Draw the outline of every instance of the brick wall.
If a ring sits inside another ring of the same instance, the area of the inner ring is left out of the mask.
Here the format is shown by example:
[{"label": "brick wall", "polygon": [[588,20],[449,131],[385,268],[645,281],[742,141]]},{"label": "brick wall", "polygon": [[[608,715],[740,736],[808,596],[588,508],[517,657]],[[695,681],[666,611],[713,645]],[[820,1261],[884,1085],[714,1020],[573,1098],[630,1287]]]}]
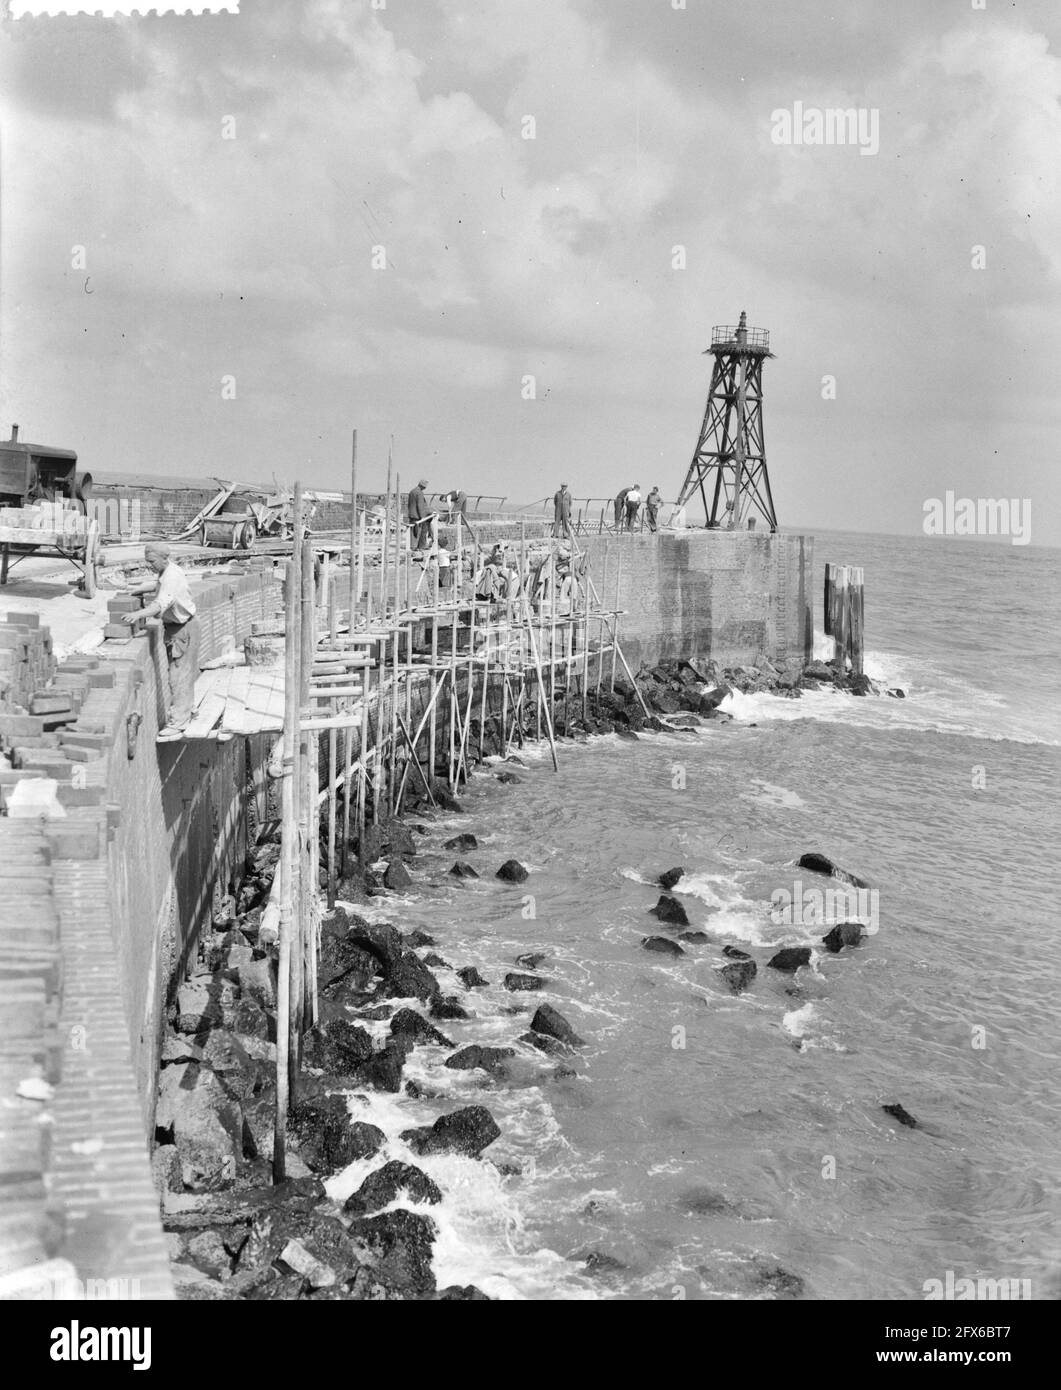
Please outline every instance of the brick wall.
[{"label": "brick wall", "polygon": [[725,665],[752,663],[763,654],[774,660],[811,655],[813,634],[811,613],[813,537],[699,530],[680,533],[638,534],[580,539],[579,543],[589,556],[592,575],[605,607],[623,609],[619,632],[621,645],[632,668],[670,658],[714,659]]},{"label": "brick wall", "polygon": [[[105,642],[94,653],[66,661],[48,688],[72,692],[73,719],[0,714],[0,736],[13,766],[0,776],[4,808],[20,781],[54,778],[66,815],[58,819],[0,817],[0,884],[5,906],[0,925],[0,1277],[37,1279],[51,1258],[66,1262],[54,1267],[83,1279],[122,1280],[123,1296],[170,1297],[172,1292],[149,1160],[158,1048],[167,995],[220,894],[240,878],[246,845],[246,807],[269,747],[265,737],[217,743],[155,743],[166,702],[165,658],[158,629],[144,635]],[[276,618],[280,588],[270,567],[246,573],[192,584],[204,628],[201,659],[208,660],[241,641],[253,622]],[[27,1078],[53,1086],[50,1130],[40,1124],[41,1101],[18,1093]],[[11,615],[33,630],[36,615]]]}]

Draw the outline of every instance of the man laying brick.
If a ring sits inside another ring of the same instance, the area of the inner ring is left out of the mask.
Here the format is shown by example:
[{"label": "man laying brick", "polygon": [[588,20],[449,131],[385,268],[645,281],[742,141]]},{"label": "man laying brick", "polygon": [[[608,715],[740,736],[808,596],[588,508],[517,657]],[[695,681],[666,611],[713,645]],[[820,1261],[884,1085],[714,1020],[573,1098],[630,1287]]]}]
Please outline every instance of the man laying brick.
[{"label": "man laying brick", "polygon": [[122,622],[132,625],[146,617],[160,616],[162,620],[169,667],[170,699],[166,726],[158,733],[160,742],[178,739],[190,721],[193,710],[195,681],[199,670],[198,662],[200,633],[195,604],[184,571],[171,559],[168,545],[151,542],[145,548],[145,561],[158,578],[130,586],[129,592],[144,594],[158,588],[155,600],[137,612],[122,615]]}]

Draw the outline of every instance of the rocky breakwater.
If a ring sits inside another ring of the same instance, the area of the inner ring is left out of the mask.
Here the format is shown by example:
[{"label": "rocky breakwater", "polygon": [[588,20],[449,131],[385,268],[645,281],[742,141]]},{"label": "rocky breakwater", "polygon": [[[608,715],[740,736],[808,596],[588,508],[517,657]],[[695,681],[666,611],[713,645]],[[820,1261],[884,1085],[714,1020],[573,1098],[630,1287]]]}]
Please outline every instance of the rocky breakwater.
[{"label": "rocky breakwater", "polygon": [[[802,692],[830,688],[856,696],[880,695],[883,689],[866,675],[842,670],[837,663],[793,658],[778,666],[763,656],[754,666],[723,667],[714,662],[670,661],[641,669],[634,678],[634,684],[618,679],[613,690],[590,691],[584,716],[580,694],[569,704],[561,689],[553,709],[553,724],[557,735],[617,734],[628,737],[642,733],[699,728],[706,723],[725,724],[733,717],[720,707],[732,693],[773,695],[781,698],[800,699]],[[895,688],[886,693],[902,699],[904,692]]]},{"label": "rocky breakwater", "polygon": [[[402,1074],[414,1049],[429,1049],[440,1067],[482,1075],[484,1084],[532,1084],[555,1071],[571,1075],[556,1059],[572,1057],[583,1042],[556,1008],[542,1003],[508,1046],[456,1045],[444,1030],[447,1024],[475,1017],[463,1001],[487,981],[471,963],[456,972],[467,993],[445,996],[432,967],[445,966],[429,934],[366,918],[341,906],[321,923],[316,1024],[305,1034],[302,1069],[288,1115],[285,1181],[273,1186],[271,1165],[276,1114],[276,945],[260,938],[262,913],[280,847],[269,841],[253,849],[240,898],[226,901],[190,978],[177,991],[162,1049],[153,1162],[178,1295],[193,1299],[474,1300],[488,1297],[473,1285],[438,1289],[431,1259],[439,1228],[432,1214],[445,1195],[420,1163],[442,1154],[482,1163],[502,1132],[487,1106],[474,1104],[441,1109],[430,1122],[390,1132],[358,1117],[374,1091],[432,1106],[428,1090]],[[344,892],[386,896],[389,872],[415,855],[414,833],[397,818],[368,829],[361,861],[352,861]],[[343,1203],[330,1199],[325,1183],[354,1164],[364,1164],[367,1174]],[[532,971],[545,957],[535,956],[529,970],[508,974],[503,985],[512,992],[539,990],[547,981]],[[391,858],[382,876],[373,869],[372,853],[385,850]],[[519,881],[517,860],[497,871],[501,882]]]}]

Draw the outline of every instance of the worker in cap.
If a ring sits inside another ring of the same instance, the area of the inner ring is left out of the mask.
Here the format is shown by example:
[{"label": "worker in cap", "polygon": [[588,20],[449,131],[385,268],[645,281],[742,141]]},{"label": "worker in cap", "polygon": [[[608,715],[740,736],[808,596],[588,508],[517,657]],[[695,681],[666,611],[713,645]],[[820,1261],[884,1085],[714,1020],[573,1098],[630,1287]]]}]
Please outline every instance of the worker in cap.
[{"label": "worker in cap", "polygon": [[172,558],[169,546],[159,542],[149,542],[145,547],[145,561],[155,577],[129,587],[131,593],[156,592],[153,601],[141,609],[123,616],[123,621],[130,625],[145,617],[158,617],[162,620],[169,675],[169,696],[166,725],[158,734],[160,742],[179,739],[191,720],[194,701],[194,684],[199,671],[200,625],[186,574]]},{"label": "worker in cap", "polygon": [[412,529],[412,541],[415,548],[421,550],[429,548],[433,540],[431,523],[434,517],[428,503],[425,491],[428,485],[428,480],[421,480],[409,492],[407,505],[409,525]]},{"label": "worker in cap", "polygon": [[552,530],[552,537],[571,537],[571,497],[567,482],[562,482],[558,491],[554,495],[554,518]]}]

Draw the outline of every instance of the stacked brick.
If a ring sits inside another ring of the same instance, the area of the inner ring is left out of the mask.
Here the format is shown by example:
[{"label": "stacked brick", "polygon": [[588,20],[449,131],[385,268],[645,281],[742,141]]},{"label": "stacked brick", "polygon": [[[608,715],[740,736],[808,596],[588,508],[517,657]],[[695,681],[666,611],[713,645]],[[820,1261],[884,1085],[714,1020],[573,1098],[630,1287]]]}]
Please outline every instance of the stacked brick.
[{"label": "stacked brick", "polygon": [[130,614],[142,614],[144,603],[143,595],[121,594],[110,598],[108,602],[108,621],[104,628],[104,639],[121,640],[129,640],[133,637],[143,635],[146,630],[146,619],[140,616],[130,625],[124,619]]},{"label": "stacked brick", "polygon": [[9,613],[0,625],[0,712],[27,708],[32,693],[48,682],[54,672],[56,663],[48,630],[40,627],[39,615],[30,613]]}]

